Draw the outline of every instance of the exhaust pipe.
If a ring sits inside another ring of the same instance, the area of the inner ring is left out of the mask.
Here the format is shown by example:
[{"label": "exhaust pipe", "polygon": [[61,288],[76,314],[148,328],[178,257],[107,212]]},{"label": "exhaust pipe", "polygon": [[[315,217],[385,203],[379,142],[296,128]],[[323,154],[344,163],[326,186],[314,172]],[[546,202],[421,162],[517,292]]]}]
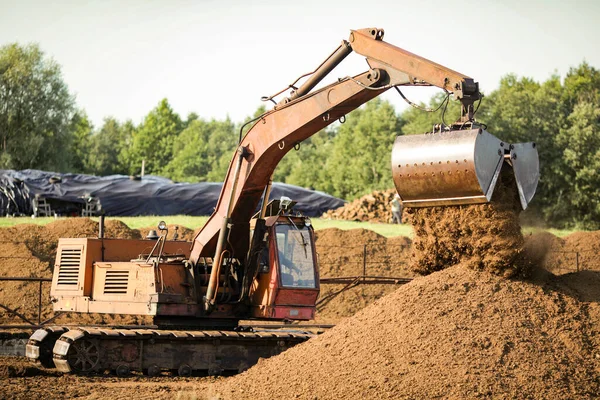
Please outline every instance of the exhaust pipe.
[{"label": "exhaust pipe", "polygon": [[395,187],[405,207],[426,207],[485,203],[490,201],[498,178],[504,165],[512,166],[514,172],[522,208],[526,209],[533,197],[539,180],[539,160],[535,143],[508,144],[503,142],[482,128],[444,131],[419,135],[403,135],[396,138],[392,153],[392,170]]}]

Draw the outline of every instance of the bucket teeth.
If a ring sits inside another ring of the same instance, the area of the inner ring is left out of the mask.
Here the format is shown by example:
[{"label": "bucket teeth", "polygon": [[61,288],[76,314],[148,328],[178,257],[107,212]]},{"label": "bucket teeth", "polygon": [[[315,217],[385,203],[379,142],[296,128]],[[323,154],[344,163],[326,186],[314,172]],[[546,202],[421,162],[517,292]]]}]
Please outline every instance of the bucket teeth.
[{"label": "bucket teeth", "polygon": [[483,203],[490,202],[498,178],[504,165],[513,166],[523,208],[525,208],[534,195],[539,176],[539,166],[535,144],[527,143],[512,145],[503,142],[483,129],[468,129],[418,135],[397,136],[392,153],[392,167],[394,183],[405,207],[424,207]]}]

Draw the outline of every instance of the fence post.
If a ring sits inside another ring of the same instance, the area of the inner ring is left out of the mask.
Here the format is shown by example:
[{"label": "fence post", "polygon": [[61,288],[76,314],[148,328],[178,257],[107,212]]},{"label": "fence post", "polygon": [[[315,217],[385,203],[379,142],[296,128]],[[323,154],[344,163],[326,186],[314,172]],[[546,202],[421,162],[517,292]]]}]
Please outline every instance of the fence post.
[{"label": "fence post", "polygon": [[42,285],[43,283],[40,279],[39,283],[39,287],[38,306],[38,325],[42,324],[41,323],[41,318],[42,300]]},{"label": "fence post", "polygon": [[366,282],[366,266],[367,248],[367,244],[363,245],[363,283]]}]

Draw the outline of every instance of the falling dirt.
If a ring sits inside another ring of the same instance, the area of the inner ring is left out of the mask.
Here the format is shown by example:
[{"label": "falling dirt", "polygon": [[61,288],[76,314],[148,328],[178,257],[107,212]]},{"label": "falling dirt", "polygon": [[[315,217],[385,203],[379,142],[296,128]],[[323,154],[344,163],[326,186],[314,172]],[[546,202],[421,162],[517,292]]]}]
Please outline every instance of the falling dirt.
[{"label": "falling dirt", "polygon": [[507,277],[515,276],[519,273],[526,273],[530,264],[522,257],[524,240],[518,218],[521,208],[518,198],[518,194],[512,173],[501,174],[490,203],[478,205],[420,208],[406,209],[404,218],[414,226],[414,255],[411,266],[417,273],[426,274],[444,269],[456,264],[463,263],[474,270],[484,270]]},{"label": "falling dirt", "polygon": [[369,306],[322,335],[270,359],[263,360],[246,372],[217,384],[217,392],[225,399],[250,399],[257,400],[277,398],[324,399],[376,399],[487,398],[594,398],[600,391],[599,315],[600,279],[595,280],[595,294],[588,288],[581,292],[577,279],[558,278],[547,273],[529,281],[507,279],[460,264],[415,280]]}]

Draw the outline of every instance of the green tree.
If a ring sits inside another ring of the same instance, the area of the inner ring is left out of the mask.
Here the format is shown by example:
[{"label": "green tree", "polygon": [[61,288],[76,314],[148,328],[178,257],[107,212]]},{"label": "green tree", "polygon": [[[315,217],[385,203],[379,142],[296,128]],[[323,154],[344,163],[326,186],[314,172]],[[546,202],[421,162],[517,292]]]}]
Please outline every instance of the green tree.
[{"label": "green tree", "polygon": [[70,163],[72,171],[82,173],[89,172],[87,164],[92,140],[93,126],[84,111],[78,110],[72,117],[69,129],[72,135],[69,153],[71,157]]},{"label": "green tree", "polygon": [[162,171],[164,175],[172,179],[182,181],[222,181],[225,175],[238,140],[237,130],[232,122],[228,119],[224,121],[195,119],[175,140],[172,149],[173,158]]},{"label": "green tree", "polygon": [[92,136],[90,146],[86,167],[87,171],[100,176],[116,174],[121,172],[119,156],[120,156],[119,147],[121,140],[122,130],[118,121],[113,118],[106,118],[101,129]]},{"label": "green tree", "polygon": [[564,181],[569,182],[564,191],[560,191],[558,195],[561,199],[558,205],[564,205],[562,212],[567,211],[571,224],[585,229],[600,229],[600,178],[600,104],[581,100],[574,108],[568,119],[570,127],[561,131],[557,138],[557,142],[564,150],[561,164],[562,168],[561,173],[565,177]]},{"label": "green tree", "polygon": [[173,157],[173,146],[175,141],[183,126],[181,119],[178,114],[174,112],[166,99],[163,99],[145,118],[143,122],[136,131],[132,142],[129,161],[129,169],[130,173],[139,173],[142,164],[142,160],[145,160],[145,172],[156,174],[161,173]]},{"label": "green tree", "polygon": [[68,169],[70,159],[68,151],[71,145],[72,134],[69,128],[74,111],[74,100],[62,78],[60,66],[44,54],[36,44],[21,46],[16,43],[0,47],[0,167],[17,169],[34,168],[64,171]]},{"label": "green tree", "polygon": [[334,189],[331,180],[330,171],[326,168],[327,160],[332,153],[334,139],[337,133],[337,126],[331,126],[324,129],[301,143],[298,151],[293,150],[287,153],[275,170],[273,180],[283,182],[307,188],[320,190],[329,193],[333,193]]}]

